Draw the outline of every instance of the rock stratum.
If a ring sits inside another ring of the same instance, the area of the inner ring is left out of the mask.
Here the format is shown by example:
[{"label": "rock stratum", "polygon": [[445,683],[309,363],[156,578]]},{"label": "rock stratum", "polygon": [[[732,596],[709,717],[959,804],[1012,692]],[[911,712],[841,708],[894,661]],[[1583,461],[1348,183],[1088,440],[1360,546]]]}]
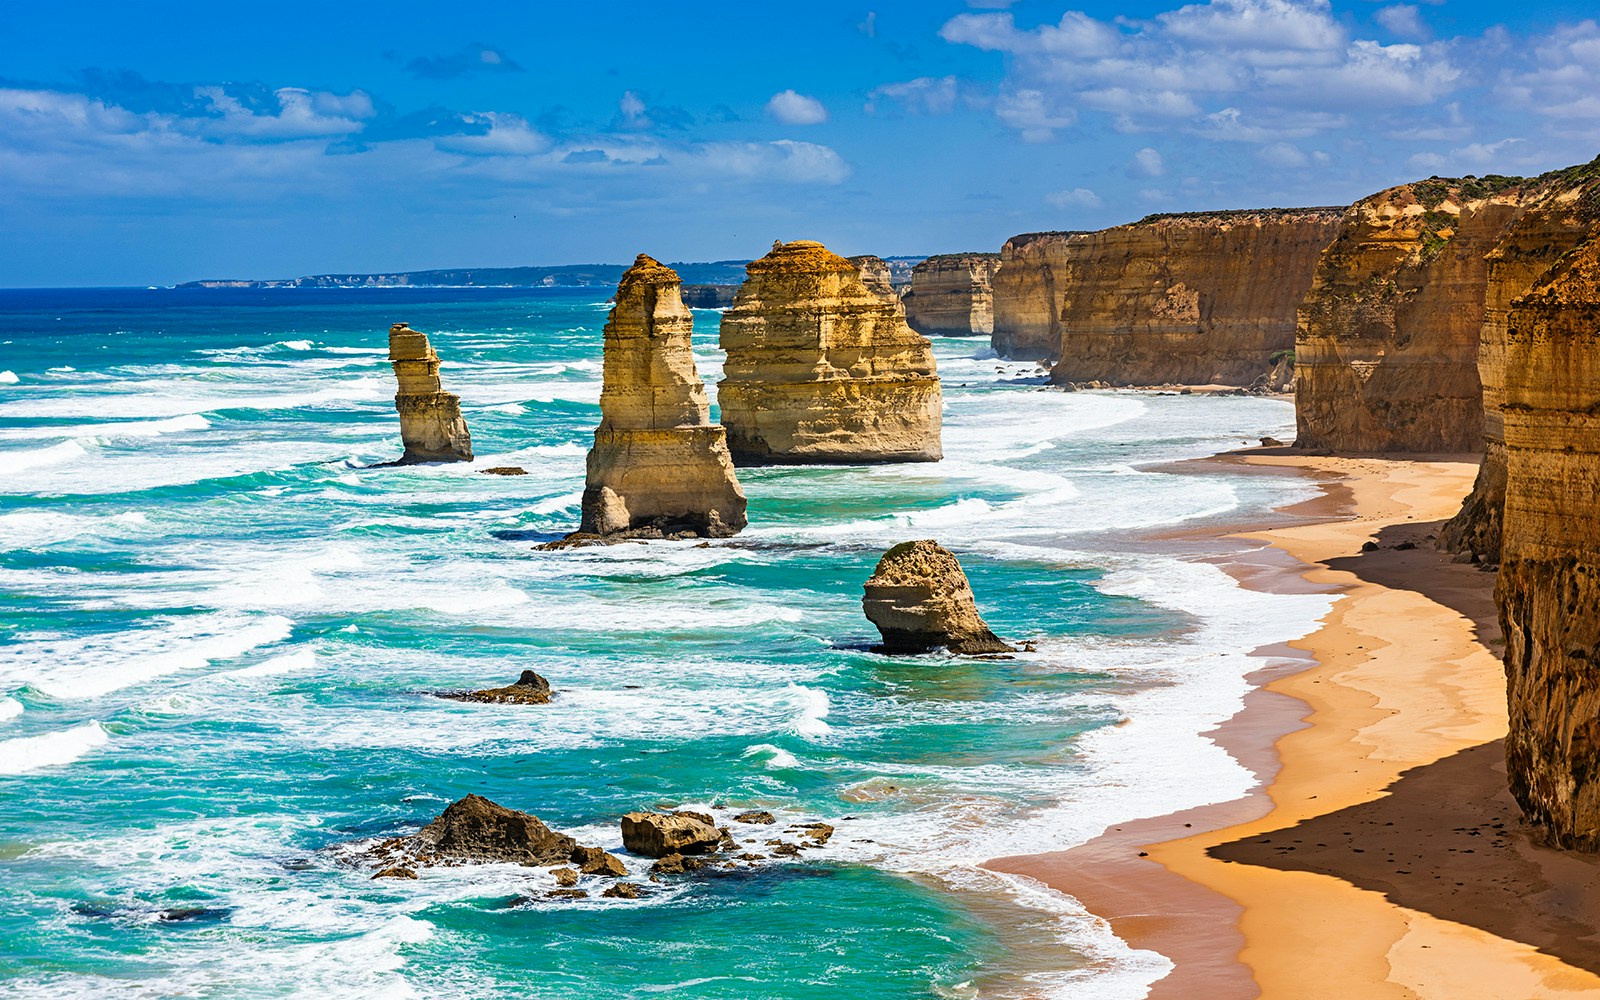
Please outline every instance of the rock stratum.
[{"label": "rock stratum", "polygon": [[1483,391],[1478,370],[1480,335],[1484,323],[1490,254],[1524,213],[1534,192],[1519,178],[1492,176],[1455,179],[1434,178],[1388,189],[1357,202],[1346,212],[1337,238],[1322,252],[1313,286],[1300,309],[1295,349],[1298,446],[1344,453],[1476,451],[1482,438]]},{"label": "rock stratum", "polygon": [[621,279],[605,328],[601,420],[588,456],[580,533],[601,536],[641,529],[714,537],[731,536],[746,525],[746,499],[734,472],[723,427],[710,424],[708,399],[695,365],[691,344],[692,314],[681,302],[678,273],[642,253]]},{"label": "rock stratum", "polygon": [[1553,844],[1590,851],[1600,850],[1600,160],[1579,183],[1563,183],[1496,251],[1492,266],[1504,271],[1503,281],[1515,283],[1535,259],[1547,261],[1580,227],[1588,237],[1561,254],[1485,325],[1485,372],[1494,373],[1496,421],[1504,476],[1497,598],[1506,648],[1509,724],[1506,752],[1509,786],[1530,820],[1543,827]]},{"label": "rock stratum", "polygon": [[863,611],[882,636],[884,652],[920,653],[942,648],[958,654],[1010,653],[1014,648],[1000,640],[980,617],[971,586],[956,557],[932,539],[897,544],[882,556],[871,578],[864,584]]},{"label": "rock stratum", "polygon": [[733,459],[739,465],[800,464],[847,464],[937,461],[941,456],[941,392],[930,342],[907,327],[897,296],[873,290],[880,282],[815,241],[777,243],[768,255],[751,263],[734,304],[722,315],[720,341],[727,356],[718,392],[721,413]]},{"label": "rock stratum", "polygon": [[440,362],[425,333],[411,329],[406,323],[393,324],[389,332],[390,360],[398,382],[395,404],[399,414],[404,454],[397,464],[470,461],[473,457],[470,435],[460,409],[458,396],[443,391],[439,376]]},{"label": "rock stratum", "polygon": [[908,324],[913,330],[926,336],[989,336],[995,329],[993,280],[1000,265],[1000,255],[987,253],[942,254],[927,258],[912,269],[910,288],[902,298]]},{"label": "rock stratum", "polygon": [[1337,236],[1343,208],[1306,208],[1151,216],[1136,223],[1094,232],[1029,234],[1007,241],[995,279],[995,321],[992,342],[997,352],[1010,358],[1053,360],[1052,379],[1061,384],[1101,380],[1114,385],[1191,384],[1252,385],[1273,367],[1276,355],[1293,349],[1297,309],[1311,285],[1320,252]]}]

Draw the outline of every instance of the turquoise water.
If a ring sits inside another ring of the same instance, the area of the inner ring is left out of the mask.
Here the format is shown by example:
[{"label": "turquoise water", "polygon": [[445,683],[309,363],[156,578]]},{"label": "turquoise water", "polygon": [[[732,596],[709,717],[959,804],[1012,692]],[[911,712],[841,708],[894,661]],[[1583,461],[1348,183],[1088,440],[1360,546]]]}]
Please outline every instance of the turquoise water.
[{"label": "turquoise water", "polygon": [[[945,462],[922,466],[745,470],[751,528],[709,548],[670,542],[546,553],[532,547],[576,527],[585,451],[598,415],[601,290],[0,291],[0,859],[9,905],[0,912],[0,977],[15,995],[713,997],[1139,996],[1165,960],[1127,948],[1067,897],[977,867],[987,857],[1069,847],[1114,822],[1238,794],[1250,777],[1199,733],[1237,709],[1253,648],[1308,632],[1325,598],[1250,594],[1205,560],[1151,552],[1148,530],[1246,516],[1303,497],[1298,481],[1217,472],[1179,475],[1155,465],[1293,431],[1293,407],[1278,400],[1049,392],[1031,367],[992,360],[976,341],[935,342],[946,387]],[[615,817],[654,804],[774,811],[784,823],[819,818],[839,827],[832,844],[803,858],[653,884],[644,900],[544,901],[548,872],[503,866],[427,871],[418,882],[375,882],[348,855],[372,838],[408,832],[472,791],[535,814],[584,841],[621,849]],[[1008,662],[876,655],[859,588],[889,544],[933,536],[960,554],[991,625],[1039,648]],[[478,460],[469,466],[370,468],[400,454],[384,337],[396,320],[430,332],[471,427]],[[549,677],[562,697],[538,710],[451,703],[429,691],[506,684],[527,668]],[[718,376],[715,312],[696,313],[697,358],[708,381]],[[527,477],[480,476],[491,465],[523,465]]]}]

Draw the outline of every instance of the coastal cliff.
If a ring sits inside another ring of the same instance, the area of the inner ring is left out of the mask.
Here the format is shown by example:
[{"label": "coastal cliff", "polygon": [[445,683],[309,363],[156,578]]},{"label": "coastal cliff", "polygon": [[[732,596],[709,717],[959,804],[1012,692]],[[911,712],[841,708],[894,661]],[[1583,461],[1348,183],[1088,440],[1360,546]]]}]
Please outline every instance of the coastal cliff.
[{"label": "coastal cliff", "polygon": [[707,395],[695,367],[691,344],[692,315],[681,301],[679,275],[642,253],[619,282],[615,303],[604,328],[604,356],[601,419],[589,457],[582,506],[582,533],[604,535],[645,528],[715,537],[732,535],[746,525],[746,500],[735,476],[723,428],[710,423]]},{"label": "coastal cliff", "polygon": [[967,336],[992,334],[995,326],[993,280],[1001,262],[998,254],[967,253],[940,255],[928,258],[913,268],[910,287],[903,299],[908,325],[917,332],[927,336]]},{"label": "coastal cliff", "polygon": [[992,280],[993,308],[991,346],[1001,357],[1055,361],[1059,355],[1061,340],[1061,296],[1056,269],[1065,267],[1070,254],[1077,250],[1075,239],[1090,235],[1082,230],[1023,234],[1011,237],[1002,247],[999,266]]},{"label": "coastal cliff", "polygon": [[1338,237],[1321,255],[1313,287],[1300,308],[1295,351],[1298,446],[1343,453],[1476,451],[1482,438],[1483,393],[1478,370],[1480,332],[1484,321],[1489,268],[1487,256],[1525,211],[1527,192],[1521,178],[1491,176],[1482,178],[1430,179],[1389,189],[1359,201],[1346,212]]},{"label": "coastal cliff", "polygon": [[897,301],[901,298],[898,290],[894,287],[891,269],[887,261],[874,255],[858,255],[846,259],[857,267],[860,272],[862,282],[869,290],[880,297]]},{"label": "coastal cliff", "polygon": [[718,397],[730,447],[736,464],[840,464],[935,461],[943,455],[940,442],[942,397],[930,343],[907,327],[899,300],[869,289],[857,265],[810,240],[781,244],[746,268],[748,277],[721,322],[720,343],[727,355]]},{"label": "coastal cliff", "polygon": [[[1501,563],[1496,593],[1505,638],[1510,726],[1506,754],[1511,790],[1531,820],[1544,827],[1553,843],[1572,848],[1600,851],[1600,580],[1600,236],[1564,256],[1507,310],[1504,326],[1502,420],[1506,475]],[[1590,218],[1600,207],[1599,187],[1581,198],[1563,202],[1563,209]]]},{"label": "coastal cliff", "polygon": [[440,362],[425,333],[413,330],[405,322],[392,325],[389,334],[390,361],[398,382],[395,404],[399,415],[404,454],[397,464],[472,461],[473,455],[469,431],[460,411],[459,397],[443,391],[439,376]]}]

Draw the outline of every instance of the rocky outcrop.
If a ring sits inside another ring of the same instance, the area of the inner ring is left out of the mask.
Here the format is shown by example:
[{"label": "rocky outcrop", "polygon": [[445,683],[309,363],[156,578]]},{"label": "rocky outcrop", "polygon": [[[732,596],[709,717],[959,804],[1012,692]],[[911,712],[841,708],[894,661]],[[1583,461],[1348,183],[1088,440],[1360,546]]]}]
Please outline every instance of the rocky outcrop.
[{"label": "rocky outcrop", "polygon": [[404,873],[416,867],[438,865],[506,863],[534,866],[577,864],[585,874],[625,874],[626,870],[619,860],[598,848],[582,846],[573,837],[553,831],[534,815],[507,808],[478,795],[469,795],[449,805],[443,813],[411,837],[387,839],[365,852],[380,868],[379,877],[416,877]]},{"label": "rocky outcrop", "polygon": [[695,367],[691,344],[692,316],[681,300],[679,275],[642,253],[618,285],[615,304],[604,328],[604,363],[600,422],[588,460],[580,532],[601,537],[640,529],[712,537],[731,536],[746,525],[746,499],[734,473],[723,428],[710,423],[707,395]]},{"label": "rocky outcrop", "polygon": [[734,305],[722,315],[721,344],[727,355],[718,397],[729,446],[737,465],[842,464],[936,461],[941,457],[941,394],[930,342],[908,328],[899,302],[869,290],[857,266],[810,240],[775,245],[770,254],[751,263]]},{"label": "rocky outcrop", "polygon": [[1344,216],[1340,234],[1321,256],[1314,285],[1300,309],[1295,355],[1299,447],[1347,453],[1476,451],[1481,443],[1483,403],[1477,362],[1490,270],[1487,257],[1527,208],[1527,191],[1522,178],[1496,177],[1428,180],[1384,190],[1357,203]]},{"label": "rocky outcrop", "polygon": [[404,322],[392,326],[389,333],[390,360],[399,385],[395,403],[400,419],[404,454],[397,464],[472,461],[473,455],[468,427],[461,414],[458,396],[442,391],[439,375],[440,362],[425,333],[413,330]]},{"label": "rocky outcrop", "polygon": [[668,813],[632,812],[622,816],[620,823],[624,848],[633,853],[661,859],[671,855],[706,853],[717,850],[723,839],[723,833],[709,816],[684,812]]},{"label": "rocky outcrop", "polygon": [[1506,470],[1501,561],[1496,593],[1506,645],[1509,723],[1506,758],[1511,789],[1526,813],[1558,845],[1590,851],[1600,850],[1600,183],[1560,206],[1560,211],[1588,221],[1595,235],[1542,274],[1529,292],[1511,301],[1504,320],[1502,426]]},{"label": "rocky outcrop", "polygon": [[958,336],[991,335],[995,328],[993,280],[1001,262],[998,254],[967,253],[940,255],[928,258],[913,268],[910,288],[903,298],[908,324],[912,329],[926,336]]},{"label": "rocky outcrop", "polygon": [[1440,544],[1448,550],[1472,554],[1479,562],[1498,563],[1501,557],[1502,521],[1507,485],[1507,460],[1502,405],[1507,374],[1505,344],[1512,304],[1536,285],[1568,253],[1588,240],[1600,227],[1589,200],[1600,176],[1600,159],[1592,163],[1547,173],[1522,185],[1523,213],[1488,255],[1483,319],[1478,344],[1478,374],[1482,389],[1482,413],[1475,423],[1481,428],[1484,455],[1474,487],[1461,510],[1440,532]]},{"label": "rocky outcrop", "polygon": [[881,558],[872,577],[864,585],[863,608],[867,618],[880,630],[885,652],[916,653],[942,648],[958,654],[1010,653],[1014,648],[999,640],[980,617],[970,584],[956,557],[933,540],[920,540],[896,545]]},{"label": "rocky outcrop", "polygon": [[531,670],[523,670],[517,682],[503,687],[471,691],[449,692],[440,692],[438,697],[467,702],[502,704],[549,704],[553,693],[548,680]]}]

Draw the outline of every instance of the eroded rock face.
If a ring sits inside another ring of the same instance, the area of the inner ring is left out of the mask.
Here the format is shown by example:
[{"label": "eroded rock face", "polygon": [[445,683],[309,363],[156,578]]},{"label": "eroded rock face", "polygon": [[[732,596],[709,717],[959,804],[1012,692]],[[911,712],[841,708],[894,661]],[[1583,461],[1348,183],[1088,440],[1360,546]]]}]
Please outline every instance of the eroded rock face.
[{"label": "eroded rock face", "polygon": [[620,875],[627,873],[621,861],[599,848],[582,846],[572,837],[552,830],[534,815],[507,808],[478,795],[469,795],[449,805],[444,812],[413,836],[387,839],[367,851],[367,857],[380,865],[379,877],[416,878],[415,867],[484,863],[508,863],[532,866],[578,864],[584,873]]},{"label": "eroded rock face", "polygon": [[395,402],[400,418],[404,454],[397,464],[472,461],[473,455],[468,427],[461,414],[458,396],[442,391],[439,375],[440,362],[425,333],[413,330],[404,322],[392,326],[389,333],[390,360],[399,384]]},{"label": "eroded rock face", "polygon": [[944,647],[957,654],[1007,653],[1014,648],[999,640],[979,616],[971,586],[956,557],[933,540],[919,540],[894,546],[881,558],[872,577],[864,585],[863,608],[867,618],[881,631],[884,651],[917,653]]},{"label": "eroded rock face", "polygon": [[968,253],[941,255],[928,258],[913,268],[911,285],[903,300],[908,326],[925,336],[958,336],[991,335],[995,329],[993,280],[1000,265],[999,254]]},{"label": "eroded rock face", "polygon": [[1358,202],[1346,213],[1337,239],[1322,253],[1314,286],[1301,307],[1295,348],[1298,446],[1346,453],[1477,451],[1481,441],[1482,395],[1477,363],[1490,269],[1486,257],[1527,209],[1522,178],[1432,179],[1389,189]]},{"label": "eroded rock face", "polygon": [[[1505,640],[1510,725],[1506,753],[1510,787],[1530,819],[1545,827],[1554,843],[1587,851],[1600,850],[1600,228],[1595,236],[1546,271],[1529,291],[1511,302],[1504,321],[1502,425],[1506,472],[1501,563],[1496,593]],[[1599,186],[1562,207],[1581,217],[1600,219]]]},{"label": "eroded rock face", "polygon": [[604,365],[600,423],[588,459],[580,532],[600,536],[644,528],[714,537],[731,536],[746,525],[746,499],[734,473],[724,428],[710,424],[707,395],[695,367],[691,344],[692,315],[681,301],[679,275],[642,253],[621,280],[604,332]]},{"label": "eroded rock face", "polygon": [[716,850],[722,839],[722,832],[710,822],[710,818],[699,814],[675,813],[631,812],[621,818],[621,831],[625,850],[648,857],[662,858],[672,855],[707,853]]},{"label": "eroded rock face", "polygon": [[859,255],[846,259],[858,268],[863,284],[872,292],[882,298],[897,301],[901,296],[892,283],[892,274],[889,264],[881,258],[874,255]]},{"label": "eroded rock face", "polygon": [[747,266],[747,279],[721,321],[721,346],[728,353],[718,396],[730,450],[739,465],[792,464],[845,464],[935,461],[942,456],[940,436],[942,399],[930,343],[907,327],[898,300],[871,291],[857,266],[810,240],[776,245],[770,254]]}]

